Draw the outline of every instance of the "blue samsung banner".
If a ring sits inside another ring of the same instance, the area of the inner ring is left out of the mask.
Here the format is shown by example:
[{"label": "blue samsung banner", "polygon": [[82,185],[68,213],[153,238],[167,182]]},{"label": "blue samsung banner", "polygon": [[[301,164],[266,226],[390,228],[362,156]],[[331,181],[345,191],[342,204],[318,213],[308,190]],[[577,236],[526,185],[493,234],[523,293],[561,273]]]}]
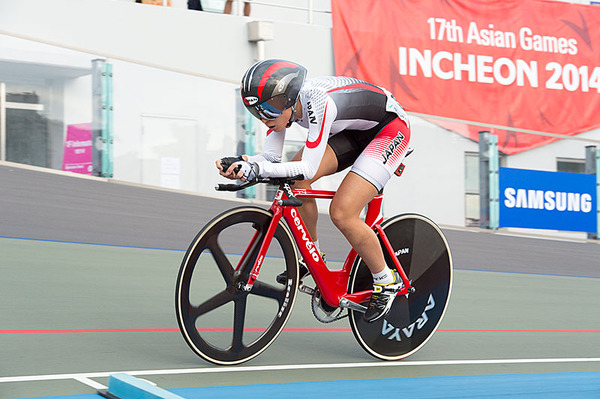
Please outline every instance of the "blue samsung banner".
[{"label": "blue samsung banner", "polygon": [[499,168],[499,226],[542,229],[589,232],[596,232],[597,228],[596,197],[596,176],[583,174],[558,172],[550,172],[520,169],[504,168]]}]

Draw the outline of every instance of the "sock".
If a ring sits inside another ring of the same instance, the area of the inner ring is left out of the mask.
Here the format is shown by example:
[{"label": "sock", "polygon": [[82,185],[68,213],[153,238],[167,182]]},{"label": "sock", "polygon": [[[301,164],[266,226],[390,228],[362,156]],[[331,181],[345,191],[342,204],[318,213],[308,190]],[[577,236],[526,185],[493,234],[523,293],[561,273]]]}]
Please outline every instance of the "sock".
[{"label": "sock", "polygon": [[383,270],[383,271],[379,273],[373,274],[372,273],[373,277],[374,284],[383,285],[389,284],[394,282],[395,281],[394,276],[392,272],[392,270],[387,267]]},{"label": "sock", "polygon": [[314,243],[316,247],[316,248],[319,252],[320,253],[319,241],[318,239],[314,241]]}]

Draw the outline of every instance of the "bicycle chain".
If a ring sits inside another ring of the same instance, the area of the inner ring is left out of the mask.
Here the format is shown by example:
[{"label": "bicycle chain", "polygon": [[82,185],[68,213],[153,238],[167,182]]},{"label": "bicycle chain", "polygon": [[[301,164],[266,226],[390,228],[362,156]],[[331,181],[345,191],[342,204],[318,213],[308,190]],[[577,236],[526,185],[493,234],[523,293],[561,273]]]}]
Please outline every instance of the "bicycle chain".
[{"label": "bicycle chain", "polygon": [[[348,316],[348,312],[342,314],[345,310],[339,307],[328,310],[323,307],[325,306],[330,309],[330,306],[325,303],[324,305],[319,289],[315,288],[312,296],[311,303],[311,309],[314,316],[317,320],[323,323],[329,323],[340,320]],[[319,311],[324,314],[318,314]]]}]

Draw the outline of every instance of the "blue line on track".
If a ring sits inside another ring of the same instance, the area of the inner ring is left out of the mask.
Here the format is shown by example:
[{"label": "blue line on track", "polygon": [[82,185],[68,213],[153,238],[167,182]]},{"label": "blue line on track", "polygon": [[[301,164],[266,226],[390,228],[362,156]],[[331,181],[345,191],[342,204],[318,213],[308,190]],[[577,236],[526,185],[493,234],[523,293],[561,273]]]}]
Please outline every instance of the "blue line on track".
[{"label": "blue line on track", "polygon": [[[299,398],[303,399],[327,397],[332,398],[377,398],[388,397],[429,399],[446,398],[512,398],[577,399],[600,398],[600,372],[567,372],[559,373],[450,376],[331,381],[285,383],[229,386],[170,389],[169,391],[186,399],[206,399],[257,398],[266,399]],[[34,399],[100,399],[99,395],[89,394],[38,398]]]},{"label": "blue line on track", "polygon": [[[57,243],[73,244],[88,245],[101,246],[122,248],[143,249],[166,251],[185,252],[186,249],[163,248],[159,247],[130,246],[126,245],[111,244],[84,242],[55,240],[4,236],[0,236],[0,239],[7,239],[46,242]],[[454,268],[454,270],[494,273],[517,274],[540,276],[559,277],[567,277],[593,279],[600,279],[598,276],[573,275],[565,274],[556,274],[534,273],[523,271],[508,271],[490,270],[471,268]],[[328,262],[335,263],[343,263],[345,260],[340,260],[328,259]],[[235,255],[242,255],[240,254],[232,254]]]},{"label": "blue line on track", "polygon": [[155,250],[168,251],[172,251],[185,252],[185,249],[178,249],[155,247],[133,246],[113,244],[96,243],[88,242],[67,241],[57,240],[44,239],[32,238],[14,237],[6,236],[0,236],[0,239],[10,239],[17,240],[34,241],[45,242],[58,243],[73,244],[88,245],[101,246],[123,248],[144,249]]}]

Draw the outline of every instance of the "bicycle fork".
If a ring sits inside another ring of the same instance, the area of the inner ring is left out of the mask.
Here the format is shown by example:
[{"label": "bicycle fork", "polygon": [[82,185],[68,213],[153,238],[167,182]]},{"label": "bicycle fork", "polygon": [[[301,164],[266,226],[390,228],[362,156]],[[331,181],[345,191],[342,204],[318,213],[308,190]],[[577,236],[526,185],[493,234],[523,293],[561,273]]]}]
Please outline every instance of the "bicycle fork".
[{"label": "bicycle fork", "polygon": [[381,240],[382,246],[382,250],[387,252],[392,260],[393,266],[399,274],[403,283],[401,290],[396,295],[404,295],[415,292],[415,290],[399,261],[392,246],[387,237],[381,225],[383,219],[382,212],[382,201],[383,195],[379,193],[368,205],[365,219],[365,223],[375,230]]},{"label": "bicycle fork", "polygon": [[401,290],[396,295],[404,295],[415,292],[415,288],[412,286],[410,281],[394,252],[394,250],[392,246],[379,223],[374,226],[377,233],[378,233],[384,248],[383,249],[387,251],[394,264],[396,271],[398,271],[403,283]]},{"label": "bicycle fork", "polygon": [[239,270],[243,262],[245,261],[257,244],[260,239],[261,241],[260,247],[248,278],[245,283],[241,280],[238,284],[238,289],[247,292],[251,291],[254,283],[258,279],[259,273],[274,234],[282,214],[281,210],[276,210],[265,233],[259,230],[256,231],[250,243],[235,270]]}]

